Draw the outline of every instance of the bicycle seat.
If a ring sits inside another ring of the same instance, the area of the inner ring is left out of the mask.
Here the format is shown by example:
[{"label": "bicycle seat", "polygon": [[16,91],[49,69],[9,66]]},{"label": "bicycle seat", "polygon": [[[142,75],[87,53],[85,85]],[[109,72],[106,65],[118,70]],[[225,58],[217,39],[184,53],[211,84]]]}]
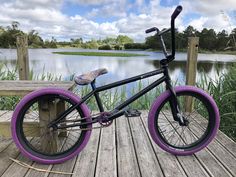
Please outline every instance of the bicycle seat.
[{"label": "bicycle seat", "polygon": [[87,85],[94,81],[98,76],[105,74],[108,72],[106,68],[102,68],[100,69],[99,69],[92,71],[89,72],[81,75],[75,76],[74,80],[76,84],[81,85]]}]

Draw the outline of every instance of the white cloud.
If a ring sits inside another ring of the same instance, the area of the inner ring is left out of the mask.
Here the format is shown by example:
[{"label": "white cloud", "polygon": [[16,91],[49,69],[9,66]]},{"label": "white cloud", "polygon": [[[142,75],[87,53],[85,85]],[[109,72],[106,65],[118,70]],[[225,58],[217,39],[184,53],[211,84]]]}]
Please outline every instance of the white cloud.
[{"label": "white cloud", "polygon": [[78,4],[89,5],[102,5],[106,3],[108,3],[112,1],[116,1],[119,2],[119,0],[68,0],[66,1]]},{"label": "white cloud", "polygon": [[214,16],[219,14],[221,10],[225,10],[227,12],[231,11],[236,9],[236,1],[234,0],[226,0],[228,1],[222,0],[199,0],[195,1],[191,0],[183,0],[179,3],[183,5],[188,12],[195,12],[199,13],[203,15]]},{"label": "white cloud", "polygon": [[[195,13],[200,15],[200,18],[194,19],[188,24],[186,25],[191,25],[200,30],[203,28],[213,28],[216,32],[220,31],[224,29],[228,31],[229,32],[231,32],[231,29],[234,28],[235,20],[231,18],[228,14],[232,12],[236,9],[236,1],[234,0],[226,0],[228,1],[222,0],[214,0],[216,1],[208,0],[200,0],[196,1],[188,0],[183,0],[179,3],[184,6],[185,15],[187,15],[190,13]],[[227,20],[222,16],[227,16]],[[222,15],[222,10],[224,13],[224,15]],[[232,25],[230,29],[230,24],[232,24]]]},{"label": "white cloud", "polygon": [[125,17],[126,15],[126,11],[127,9],[126,4],[126,0],[121,0],[117,2],[117,1],[110,2],[106,4],[99,8],[93,8],[91,12],[89,13],[88,13],[87,17],[91,18],[94,17],[104,17],[102,18],[111,17]]},{"label": "white cloud", "polygon": [[200,17],[199,19],[195,19],[190,22],[189,25],[193,26],[193,27],[199,31],[201,31],[204,27],[204,25],[208,19],[207,17]]},{"label": "white cloud", "polygon": [[[20,28],[26,32],[35,29],[45,38],[50,38],[53,36],[59,39],[67,39],[79,37],[82,37],[86,39],[97,38],[103,38],[107,36],[113,37],[119,34],[127,35],[133,38],[137,41],[143,41],[147,35],[145,33],[145,29],[155,26],[160,29],[170,27],[170,17],[175,7],[175,6],[164,7],[160,5],[160,0],[152,0],[148,3],[144,0],[135,0],[133,4],[129,4],[127,0],[45,0],[1,0],[0,13],[0,26],[8,26],[13,21],[17,21],[21,23]],[[209,28],[213,28],[217,30],[227,29],[229,30],[228,22],[223,20],[220,10],[224,10],[226,14],[230,11],[236,9],[236,5],[235,0],[228,0],[227,3],[222,0],[215,0],[213,4],[210,0],[189,1],[191,0],[183,0],[180,2],[184,7],[183,13],[176,19],[176,27],[182,30],[189,25],[191,25],[200,30],[205,27]],[[77,5],[92,5],[93,9],[86,16],[76,15],[70,16],[62,12],[61,9],[66,2],[77,3]],[[189,24],[183,24],[183,19],[184,15],[188,15],[191,11],[200,14],[200,18],[192,19]],[[93,20],[93,17],[99,17],[99,16],[104,18],[109,17],[116,17],[117,20],[110,22],[99,23]],[[128,10],[134,11],[132,13],[128,12]],[[234,20],[229,17],[232,22]]]}]

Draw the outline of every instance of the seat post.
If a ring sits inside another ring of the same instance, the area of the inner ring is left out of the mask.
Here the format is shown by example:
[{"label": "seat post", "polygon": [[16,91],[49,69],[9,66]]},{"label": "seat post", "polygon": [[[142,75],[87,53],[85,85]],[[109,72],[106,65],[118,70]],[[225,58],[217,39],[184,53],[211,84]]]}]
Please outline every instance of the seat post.
[{"label": "seat post", "polygon": [[[94,94],[98,107],[100,112],[104,112],[104,110],[100,97],[99,98],[99,94],[100,93],[96,92]],[[95,80],[91,82],[91,86],[93,91],[96,90]]]}]

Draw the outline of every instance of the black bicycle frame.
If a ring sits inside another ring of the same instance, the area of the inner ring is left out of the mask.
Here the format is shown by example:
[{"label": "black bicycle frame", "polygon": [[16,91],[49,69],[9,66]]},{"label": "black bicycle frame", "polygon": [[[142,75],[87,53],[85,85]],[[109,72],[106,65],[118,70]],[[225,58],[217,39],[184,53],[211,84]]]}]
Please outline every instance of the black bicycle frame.
[{"label": "black bicycle frame", "polygon": [[[53,121],[49,124],[49,127],[52,127],[58,123],[62,120],[74,110],[79,107],[82,103],[86,102],[91,96],[95,96],[96,101],[100,112],[104,112],[104,110],[103,105],[99,96],[99,92],[105,91],[106,90],[133,82],[147,78],[152,77],[156,75],[163,74],[163,76],[152,83],[134,95],[132,96],[122,103],[114,108],[115,109],[111,111],[111,116],[110,116],[106,119],[111,120],[124,115],[125,110],[121,110],[133,102],[149,91],[156,87],[163,82],[167,83],[166,84],[166,89],[170,90],[174,97],[176,97],[171,84],[167,65],[163,65],[160,69],[146,73],[126,79],[119,81],[106,85],[98,87],[95,86],[95,81],[91,83],[92,89],[93,90],[81,99],[80,103],[70,107],[66,111],[61,114]],[[83,125],[81,124],[72,125],[74,126]],[[97,121],[92,121],[90,124],[95,122]],[[85,124],[89,124],[89,123],[85,123]]]}]

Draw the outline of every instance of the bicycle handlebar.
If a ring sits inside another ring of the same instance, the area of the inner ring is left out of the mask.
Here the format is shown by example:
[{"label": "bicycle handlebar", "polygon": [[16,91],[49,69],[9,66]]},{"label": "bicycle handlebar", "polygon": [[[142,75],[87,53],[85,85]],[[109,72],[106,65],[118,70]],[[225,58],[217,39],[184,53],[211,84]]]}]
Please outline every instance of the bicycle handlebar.
[{"label": "bicycle handlebar", "polygon": [[159,29],[155,27],[148,29],[144,32],[149,33],[156,31],[159,32]]},{"label": "bicycle handlebar", "polygon": [[182,10],[182,6],[177,6],[175,10],[171,16],[171,19],[175,19],[181,12]]},{"label": "bicycle handlebar", "polygon": [[[166,63],[168,63],[175,59],[175,20],[179,14],[180,14],[183,8],[181,7],[183,6],[177,6],[174,12],[172,13],[171,18],[171,28],[164,30],[163,29],[160,33],[158,29],[159,28],[154,27],[147,30],[146,29],[146,33],[151,33],[149,32],[157,31],[158,36],[162,37],[161,38],[161,41],[163,48],[164,53],[166,57],[166,60],[163,61]],[[171,31],[171,55],[168,55],[167,51],[166,50],[165,44],[163,39],[162,36],[164,33],[168,32]]]}]

